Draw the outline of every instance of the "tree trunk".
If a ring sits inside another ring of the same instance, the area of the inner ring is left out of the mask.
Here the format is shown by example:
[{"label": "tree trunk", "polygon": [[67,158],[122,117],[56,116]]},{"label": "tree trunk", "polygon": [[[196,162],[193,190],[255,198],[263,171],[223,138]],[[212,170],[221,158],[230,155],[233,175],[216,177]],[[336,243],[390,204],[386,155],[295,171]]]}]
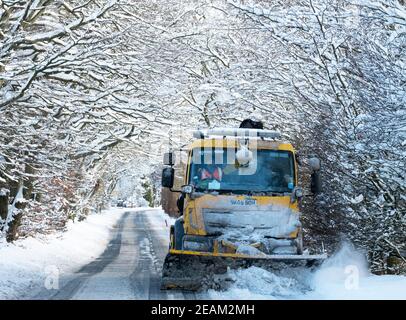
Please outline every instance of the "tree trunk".
[{"label": "tree trunk", "polygon": [[23,194],[25,199],[30,200],[32,197],[34,189],[34,183],[35,179],[33,177],[34,173],[35,175],[35,171],[34,169],[30,164],[26,164],[25,167],[25,173],[27,174],[28,178],[25,179]]},{"label": "tree trunk", "polygon": [[15,241],[18,237],[18,229],[21,223],[22,215],[22,209],[24,209],[26,205],[25,201],[24,203],[17,203],[16,205],[16,209],[20,209],[17,214],[14,214],[13,217],[12,221],[9,223],[6,238],[7,242],[11,242]]},{"label": "tree trunk", "polygon": [[[8,213],[9,197],[9,192],[7,191],[0,193],[0,217],[2,221],[5,221],[7,218]],[[5,225],[0,225],[0,230],[1,232],[4,226]]]},{"label": "tree trunk", "polygon": [[13,204],[14,208],[12,208],[18,212],[12,212],[12,215],[11,220],[8,225],[7,233],[6,238],[7,242],[11,242],[17,239],[18,237],[18,229],[21,223],[22,215],[27,203],[22,196],[24,185],[22,179],[20,179],[18,190],[15,196]]}]

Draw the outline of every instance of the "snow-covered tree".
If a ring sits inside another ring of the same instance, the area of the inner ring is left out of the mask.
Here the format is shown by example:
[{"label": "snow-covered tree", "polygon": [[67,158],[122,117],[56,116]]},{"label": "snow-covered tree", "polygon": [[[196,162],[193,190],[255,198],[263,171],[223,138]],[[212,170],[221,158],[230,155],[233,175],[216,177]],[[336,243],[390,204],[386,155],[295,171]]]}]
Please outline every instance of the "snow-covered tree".
[{"label": "snow-covered tree", "polygon": [[[334,243],[343,234],[368,251],[373,270],[386,273],[389,254],[403,260],[406,204],[405,191],[405,58],[405,4],[398,0],[257,0],[253,1],[223,0],[162,1],[156,0],[72,0],[58,1],[36,0],[0,0],[0,214],[4,228],[18,213],[26,233],[53,228],[52,221],[63,227],[67,217],[82,217],[107,205],[115,189],[129,197],[142,194],[142,180],[156,180],[162,153],[170,146],[181,147],[191,139],[189,129],[222,125],[233,126],[249,116],[263,120],[266,127],[278,130],[298,148],[304,165],[308,155],[317,154],[323,161],[324,193],[315,200],[305,199],[304,215],[309,245],[317,240]],[[307,167],[303,166],[301,184],[309,186]],[[27,203],[15,205],[20,190]]]},{"label": "snow-covered tree", "polygon": [[272,74],[278,74],[281,78],[284,90],[289,90],[296,99],[289,101],[294,105],[301,128],[300,144],[306,153],[314,152],[322,158],[324,165],[325,195],[319,199],[317,212],[308,214],[309,223],[313,229],[329,235],[343,233],[357,244],[367,249],[374,271],[386,270],[385,262],[388,255],[396,255],[401,259],[405,249],[403,236],[405,229],[404,173],[405,167],[404,149],[405,101],[405,32],[405,8],[399,1],[336,1],[310,0],[285,3],[276,2],[259,2],[254,6],[234,2],[230,4],[239,9],[243,18],[249,18],[255,28],[269,34],[269,46],[262,46],[262,52],[277,50],[283,55],[275,55]]}]

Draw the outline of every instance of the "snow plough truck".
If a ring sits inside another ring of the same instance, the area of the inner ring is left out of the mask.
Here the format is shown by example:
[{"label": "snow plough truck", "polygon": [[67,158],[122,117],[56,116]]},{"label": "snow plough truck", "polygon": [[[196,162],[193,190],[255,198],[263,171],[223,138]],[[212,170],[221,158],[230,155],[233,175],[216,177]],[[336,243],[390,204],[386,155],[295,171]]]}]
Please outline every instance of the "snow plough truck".
[{"label": "snow plough truck", "polygon": [[[197,130],[193,134],[195,139],[187,149],[187,160],[184,165],[183,184],[179,191],[174,189],[176,151],[172,150],[164,155],[164,168],[162,174],[162,187],[178,193],[179,197],[177,203],[180,215],[170,229],[170,239],[169,250],[163,265],[161,284],[161,289],[199,290],[208,277],[226,273],[228,269],[253,266],[278,269],[293,265],[315,266],[327,258],[323,248],[318,254],[311,254],[303,248],[303,236],[300,218],[299,205],[303,196],[303,190],[298,184],[298,157],[291,143],[282,141],[280,133],[270,130],[247,128],[220,128]],[[311,194],[317,194],[321,188],[319,159],[312,157],[307,162],[312,170],[311,179]]]}]

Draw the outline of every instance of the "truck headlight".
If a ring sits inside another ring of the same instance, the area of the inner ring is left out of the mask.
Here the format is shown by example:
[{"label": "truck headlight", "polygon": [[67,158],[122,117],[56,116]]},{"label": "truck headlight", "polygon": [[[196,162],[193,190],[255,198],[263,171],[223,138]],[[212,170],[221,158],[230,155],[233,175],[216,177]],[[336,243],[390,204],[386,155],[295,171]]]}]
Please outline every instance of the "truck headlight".
[{"label": "truck headlight", "polygon": [[299,187],[298,186],[295,190],[296,199],[297,197],[298,199],[303,197],[303,189]]},{"label": "truck headlight", "polygon": [[185,185],[181,187],[182,194],[183,193],[188,194],[191,194],[193,191],[193,186],[191,185]]}]

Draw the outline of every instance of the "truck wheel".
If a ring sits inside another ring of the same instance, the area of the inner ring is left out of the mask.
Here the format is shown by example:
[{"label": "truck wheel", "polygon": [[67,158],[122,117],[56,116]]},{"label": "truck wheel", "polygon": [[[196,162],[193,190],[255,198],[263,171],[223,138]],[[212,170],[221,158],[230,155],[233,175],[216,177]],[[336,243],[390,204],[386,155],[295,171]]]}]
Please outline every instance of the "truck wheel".
[{"label": "truck wheel", "polygon": [[174,249],[178,250],[182,250],[183,245],[183,241],[184,231],[183,224],[180,220],[176,220],[174,224]]},{"label": "truck wheel", "polygon": [[298,234],[298,237],[296,239],[297,250],[297,254],[302,255],[303,253],[303,234],[301,229]]},{"label": "truck wheel", "polygon": [[174,227],[172,224],[170,227],[170,234],[169,249],[174,249]]}]

